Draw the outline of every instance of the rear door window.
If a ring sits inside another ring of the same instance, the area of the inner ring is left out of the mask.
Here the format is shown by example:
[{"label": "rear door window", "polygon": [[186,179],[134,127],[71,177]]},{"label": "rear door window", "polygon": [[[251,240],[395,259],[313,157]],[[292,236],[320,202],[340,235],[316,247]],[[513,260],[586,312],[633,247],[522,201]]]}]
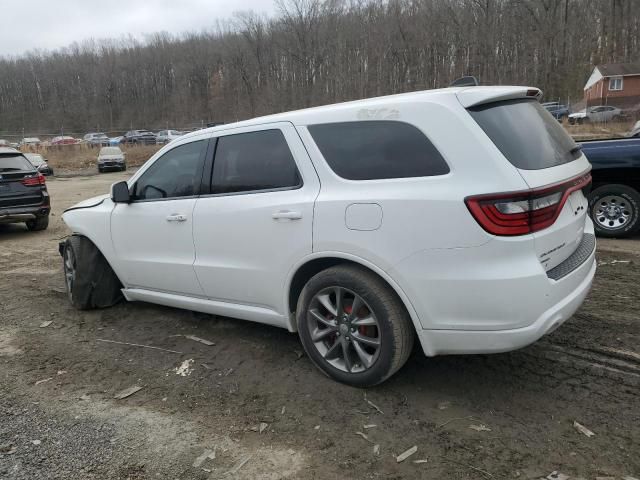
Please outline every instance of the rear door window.
[{"label": "rear door window", "polygon": [[212,193],[230,193],[260,191],[279,189],[291,189],[300,187],[302,183],[296,164],[282,131],[274,129],[225,136],[219,137],[214,162],[212,180]]},{"label": "rear door window", "polygon": [[417,128],[407,123],[396,121],[361,121],[312,125],[307,128],[331,169],[340,177],[351,180],[369,180],[416,177],[422,177],[447,174],[450,170],[446,162],[439,152],[426,136]]},{"label": "rear door window", "polygon": [[517,168],[525,170],[536,170],[548,168],[564,164],[579,158],[580,152],[575,143],[555,118],[541,105],[533,99],[519,99],[481,105],[467,110],[509,162]]}]

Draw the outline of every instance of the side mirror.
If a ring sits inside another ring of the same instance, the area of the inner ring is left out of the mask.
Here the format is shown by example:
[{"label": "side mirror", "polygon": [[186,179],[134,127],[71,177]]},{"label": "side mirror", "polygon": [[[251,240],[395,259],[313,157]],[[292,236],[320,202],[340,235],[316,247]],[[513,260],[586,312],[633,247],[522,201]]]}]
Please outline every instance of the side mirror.
[{"label": "side mirror", "polygon": [[122,181],[116,183],[112,185],[111,190],[111,198],[114,203],[131,203],[131,197],[128,185],[126,181]]}]

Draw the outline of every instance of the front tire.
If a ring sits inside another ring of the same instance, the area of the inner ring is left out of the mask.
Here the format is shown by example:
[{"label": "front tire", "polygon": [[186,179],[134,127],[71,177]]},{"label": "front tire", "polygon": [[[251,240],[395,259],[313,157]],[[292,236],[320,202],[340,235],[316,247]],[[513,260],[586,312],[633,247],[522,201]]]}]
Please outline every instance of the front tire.
[{"label": "front tire", "polygon": [[38,231],[47,230],[49,223],[49,215],[38,217],[36,219],[27,221],[26,225],[29,231]]},{"label": "front tire", "polygon": [[298,301],[296,317],[299,335],[305,351],[316,366],[330,377],[342,383],[357,387],[368,387],[381,383],[391,376],[404,365],[413,347],[415,334],[411,320],[404,306],[394,291],[379,277],[360,266],[340,265],[323,271],[311,278],[304,288]]},{"label": "front tire", "polygon": [[77,309],[84,310],[109,307],[119,302],[122,298],[120,282],[105,258],[95,245],[87,237],[73,235],[65,241],[63,251],[63,266],[65,277],[65,282],[68,296],[71,303]]},{"label": "front tire", "polygon": [[640,193],[633,188],[620,184],[609,184],[596,188],[589,196],[589,211],[594,224],[596,234],[602,237],[612,238],[629,236],[640,229]]}]

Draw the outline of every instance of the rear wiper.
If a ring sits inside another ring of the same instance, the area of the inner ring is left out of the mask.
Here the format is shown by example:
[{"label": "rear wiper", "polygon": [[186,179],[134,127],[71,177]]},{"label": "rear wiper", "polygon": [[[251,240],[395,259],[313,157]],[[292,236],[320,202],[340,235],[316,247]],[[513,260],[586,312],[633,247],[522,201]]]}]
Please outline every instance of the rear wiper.
[{"label": "rear wiper", "polygon": [[21,168],[7,167],[5,168],[0,168],[0,172],[18,171],[19,171],[23,170]]},{"label": "rear wiper", "polygon": [[574,154],[580,152],[582,148],[582,145],[579,144],[577,145],[571,149],[569,151],[570,154]]}]

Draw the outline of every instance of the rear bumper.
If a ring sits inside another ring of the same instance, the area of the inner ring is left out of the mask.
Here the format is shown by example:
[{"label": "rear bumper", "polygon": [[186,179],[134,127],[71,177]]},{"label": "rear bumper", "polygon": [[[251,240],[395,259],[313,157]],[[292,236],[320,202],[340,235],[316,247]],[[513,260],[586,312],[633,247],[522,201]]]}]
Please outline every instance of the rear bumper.
[{"label": "rear bumper", "polygon": [[533,251],[532,238],[527,236],[500,239],[477,247],[453,249],[425,250],[407,258],[388,272],[408,297],[417,317],[416,331],[426,355],[505,352],[526,346],[556,328],[573,315],[584,300],[590,288],[595,272],[595,240],[592,222],[587,218],[582,241],[573,254],[561,264],[547,272]]},{"label": "rear bumper", "polygon": [[0,209],[0,224],[13,223],[20,223],[35,219],[38,217],[49,215],[50,211],[50,205],[40,205],[38,206],[32,206],[8,208],[4,208]]},{"label": "rear bumper", "polygon": [[531,325],[521,328],[505,330],[488,331],[466,330],[420,330],[418,334],[425,355],[430,356],[445,354],[473,354],[506,352],[524,347],[536,341],[546,334],[555,330],[574,314],[584,301],[591,287],[596,270],[595,249],[585,263],[578,269],[560,281],[572,282],[574,276],[582,279],[574,290],[560,301],[543,312]]},{"label": "rear bumper", "polygon": [[99,164],[99,169],[104,170],[102,171],[109,170],[121,170],[125,167],[125,163],[123,162],[121,163],[114,163],[107,165],[103,164]]}]

